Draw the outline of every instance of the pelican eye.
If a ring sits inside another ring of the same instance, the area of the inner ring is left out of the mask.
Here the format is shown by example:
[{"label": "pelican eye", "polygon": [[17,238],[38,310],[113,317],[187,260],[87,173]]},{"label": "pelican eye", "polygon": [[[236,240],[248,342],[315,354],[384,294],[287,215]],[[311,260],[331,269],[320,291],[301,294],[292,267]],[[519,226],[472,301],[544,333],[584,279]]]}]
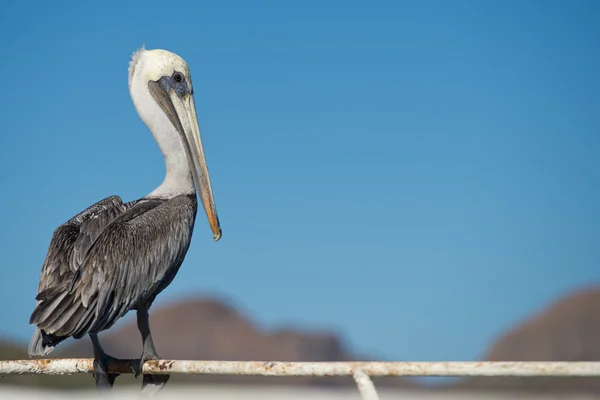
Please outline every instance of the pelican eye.
[{"label": "pelican eye", "polygon": [[184,79],[183,75],[181,73],[177,72],[173,75],[174,82],[181,83]]}]

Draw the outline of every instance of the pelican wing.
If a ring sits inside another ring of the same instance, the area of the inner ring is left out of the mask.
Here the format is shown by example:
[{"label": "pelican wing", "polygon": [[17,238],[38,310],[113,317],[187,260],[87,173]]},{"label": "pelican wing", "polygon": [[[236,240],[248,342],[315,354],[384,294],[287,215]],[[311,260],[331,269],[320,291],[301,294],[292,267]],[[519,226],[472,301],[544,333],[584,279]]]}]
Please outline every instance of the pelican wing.
[{"label": "pelican wing", "polygon": [[[141,302],[151,302],[172,280],[183,260],[190,243],[197,207],[196,195],[180,195],[170,200],[154,199],[142,199],[112,220],[90,245],[83,257],[78,253],[73,252],[71,260],[82,260],[70,282],[58,291],[46,290],[46,296],[39,296],[40,303],[32,316],[32,322],[44,331],[44,335],[80,338],[88,332],[98,332],[109,328],[122,316]],[[48,314],[47,307],[61,312],[51,311],[46,319],[35,316]],[[81,243],[89,243],[82,238]]]},{"label": "pelican wing", "polygon": [[[108,225],[134,203],[123,203],[119,196],[110,196],[96,203],[81,212],[57,228],[54,232],[42,268],[39,281],[36,307],[30,319],[30,323],[37,321],[44,321],[48,324],[59,318],[64,310],[65,303],[59,304],[75,274],[79,269],[86,253]],[[29,356],[46,355],[52,351],[55,345],[64,339],[49,335],[43,335],[38,327],[32,336],[29,346]],[[43,299],[54,299],[55,303],[44,303]]]}]

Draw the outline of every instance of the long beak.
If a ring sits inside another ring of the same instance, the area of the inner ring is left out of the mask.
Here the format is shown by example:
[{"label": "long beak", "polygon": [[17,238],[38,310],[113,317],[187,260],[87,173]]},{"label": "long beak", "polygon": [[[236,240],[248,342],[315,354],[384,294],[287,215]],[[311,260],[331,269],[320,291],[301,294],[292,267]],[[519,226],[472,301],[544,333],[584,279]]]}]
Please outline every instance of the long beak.
[{"label": "long beak", "polygon": [[150,85],[150,90],[165,111],[180,134],[185,149],[195,185],[208,219],[213,235],[214,240],[217,241],[221,238],[222,232],[214,200],[206,161],[204,153],[196,111],[194,98],[192,94],[187,94],[180,98],[174,90],[169,90],[168,94],[157,85]]}]

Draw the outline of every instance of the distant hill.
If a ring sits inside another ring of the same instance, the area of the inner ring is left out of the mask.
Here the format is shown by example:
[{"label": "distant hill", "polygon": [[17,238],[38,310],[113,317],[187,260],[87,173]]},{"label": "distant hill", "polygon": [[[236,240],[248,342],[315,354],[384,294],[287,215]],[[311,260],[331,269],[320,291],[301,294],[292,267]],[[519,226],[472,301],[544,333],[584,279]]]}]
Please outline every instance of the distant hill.
[{"label": "distant hill", "polygon": [[[490,348],[485,357],[489,361],[600,361],[600,285],[579,290],[560,299],[542,311],[532,316],[508,331]],[[557,391],[575,391],[600,393],[600,378],[534,378],[476,378],[466,379],[455,386],[460,387]]]},{"label": "distant hill", "polygon": [[0,339],[0,359],[21,359],[27,357],[27,353],[26,349],[22,344],[12,341],[5,339]]}]

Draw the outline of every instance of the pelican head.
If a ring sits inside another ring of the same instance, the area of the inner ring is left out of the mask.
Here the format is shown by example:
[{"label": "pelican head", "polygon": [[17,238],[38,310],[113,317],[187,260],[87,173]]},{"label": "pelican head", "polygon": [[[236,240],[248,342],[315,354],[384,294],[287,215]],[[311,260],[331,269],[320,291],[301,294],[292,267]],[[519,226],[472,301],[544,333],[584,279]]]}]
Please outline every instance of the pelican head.
[{"label": "pelican head", "polygon": [[129,85],[131,97],[140,116],[153,134],[166,160],[167,174],[162,185],[151,194],[157,196],[178,195],[190,189],[197,191],[207,216],[215,241],[219,240],[222,234],[211,187],[208,170],[201,139],[194,98],[194,92],[189,67],[181,56],[165,50],[148,50],[141,48],[133,54],[129,69]]}]

